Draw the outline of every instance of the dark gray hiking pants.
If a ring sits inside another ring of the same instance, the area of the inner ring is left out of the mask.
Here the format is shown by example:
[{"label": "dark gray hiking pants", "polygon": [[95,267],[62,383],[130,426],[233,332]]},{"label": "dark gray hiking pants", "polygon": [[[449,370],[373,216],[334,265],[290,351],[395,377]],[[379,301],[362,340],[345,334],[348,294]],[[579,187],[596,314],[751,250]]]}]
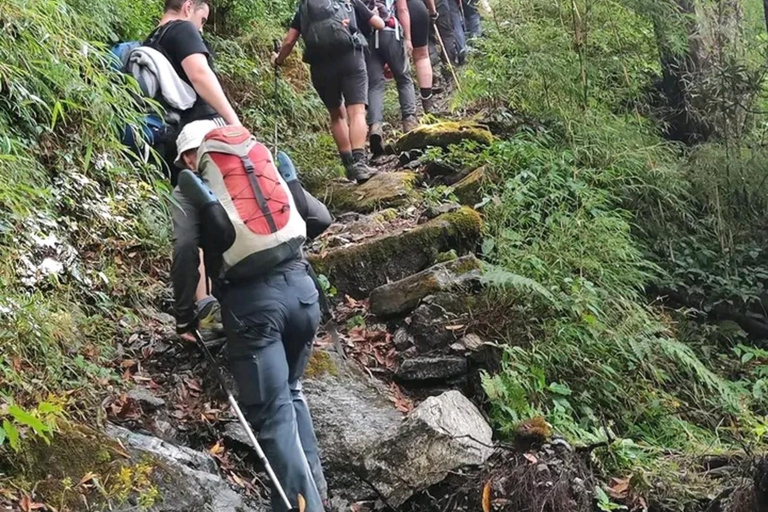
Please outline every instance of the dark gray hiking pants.
[{"label": "dark gray hiking pants", "polygon": [[[397,84],[402,119],[416,114],[416,102],[414,85],[410,70],[410,61],[405,51],[403,38],[398,39],[394,30],[377,31],[370,39],[367,57],[367,68],[369,80],[368,100],[369,102],[367,120],[369,125],[383,122],[383,103],[386,84],[384,73],[384,66],[388,63]],[[378,41],[375,39],[378,33]]]},{"label": "dark gray hiking pants", "polygon": [[[296,507],[298,493],[307,500],[306,512],[323,512],[322,500],[327,498],[327,485],[321,468],[316,439],[310,413],[302,391],[300,380],[310,357],[313,342],[320,319],[317,290],[306,269],[306,262],[295,264],[292,270],[234,286],[230,285],[220,294],[224,326],[227,337],[230,369],[237,383],[240,403],[245,415],[258,434],[258,439],[288,497]],[[286,510],[278,495],[272,490],[272,511],[279,512]]]},{"label": "dark gray hiking pants", "polygon": [[[461,58],[455,32],[455,27],[453,17],[453,13],[450,3],[456,0],[436,0],[436,5],[439,15],[437,22],[437,28],[442,39],[445,52],[452,63],[456,64],[460,62]],[[436,65],[438,61],[436,58],[441,61],[445,61],[445,54],[439,48],[437,35],[433,33],[431,38],[430,51],[432,56],[433,64]]]}]

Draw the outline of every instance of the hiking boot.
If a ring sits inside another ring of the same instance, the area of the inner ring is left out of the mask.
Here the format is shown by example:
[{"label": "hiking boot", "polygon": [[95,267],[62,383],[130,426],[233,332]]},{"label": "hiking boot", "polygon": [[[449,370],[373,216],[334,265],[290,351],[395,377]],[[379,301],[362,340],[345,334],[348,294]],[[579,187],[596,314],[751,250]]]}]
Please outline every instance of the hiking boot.
[{"label": "hiking boot", "polygon": [[367,181],[371,178],[375,171],[375,170],[363,162],[359,161],[352,164],[346,168],[346,173],[348,180],[355,181],[359,184],[365,183]]},{"label": "hiking boot", "polygon": [[422,98],[422,103],[423,109],[425,114],[434,114],[434,95],[435,94],[431,95],[427,98]]},{"label": "hiking boot", "polygon": [[212,297],[207,297],[198,302],[198,314],[199,326],[201,330],[223,332],[223,326],[221,312],[221,307],[218,301]]},{"label": "hiking boot", "polygon": [[403,132],[407,133],[413,130],[419,126],[419,121],[415,116],[411,115],[403,119]]},{"label": "hiking boot", "polygon": [[384,154],[384,144],[383,127],[381,123],[375,123],[370,127],[369,140],[370,146],[373,156],[379,156]]}]

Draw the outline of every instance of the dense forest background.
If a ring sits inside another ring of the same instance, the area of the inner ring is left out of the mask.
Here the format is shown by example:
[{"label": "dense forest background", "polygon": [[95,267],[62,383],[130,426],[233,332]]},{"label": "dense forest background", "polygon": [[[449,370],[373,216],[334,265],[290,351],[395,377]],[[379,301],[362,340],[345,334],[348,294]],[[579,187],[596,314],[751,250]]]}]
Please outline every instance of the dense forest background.
[{"label": "dense forest background", "polygon": [[[656,511],[706,510],[727,483],[700,470],[706,457],[731,456],[748,482],[755,473],[753,458],[764,451],[768,429],[768,246],[768,98],[766,94],[767,8],[760,0],[496,0],[484,21],[486,33],[459,72],[462,89],[451,93],[447,117],[473,119],[505,134],[488,147],[467,143],[429,152],[423,160],[446,166],[484,167],[479,205],[485,223],[480,254],[486,263],[487,298],[478,308],[477,329],[502,347],[503,357],[484,371],[477,401],[489,415],[499,441],[513,441],[524,421],[541,417],[572,444],[585,448],[589,471],[601,481],[592,506],[597,510],[643,509],[614,489],[627,478],[634,498]],[[111,70],[106,51],[113,42],[143,38],[159,19],[159,2],[147,0],[0,0],[0,489],[30,491],[35,482],[28,469],[40,444],[54,450],[66,430],[100,423],[103,397],[129,385],[117,360],[125,343],[157,311],[168,313],[171,299],[167,286],[170,249],[167,184],[152,162],[137,165],[119,145],[116,128],[138,119],[132,84]],[[295,54],[285,67],[276,101],[269,60],[273,39],[282,35],[294,9],[294,0],[217,0],[206,36],[216,50],[217,70],[245,125],[267,141],[277,121],[282,143],[296,160],[306,186],[316,190],[342,174],[319,100],[310,88],[307,70]],[[424,190],[425,202],[449,200],[451,189],[435,185]]]}]

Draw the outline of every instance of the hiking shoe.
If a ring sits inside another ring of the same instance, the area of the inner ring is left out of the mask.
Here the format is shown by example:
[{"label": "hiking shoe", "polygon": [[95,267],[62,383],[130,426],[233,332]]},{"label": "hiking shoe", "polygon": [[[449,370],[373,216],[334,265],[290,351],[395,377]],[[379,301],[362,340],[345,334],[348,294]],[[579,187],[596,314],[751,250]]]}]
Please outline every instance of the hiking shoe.
[{"label": "hiking shoe", "polygon": [[415,116],[411,115],[403,119],[403,132],[407,133],[413,130],[419,126],[419,121]]},{"label": "hiking shoe", "polygon": [[374,123],[370,129],[369,136],[369,140],[371,151],[374,156],[379,156],[384,154],[384,144],[383,127],[381,123]]},{"label": "hiking shoe", "polygon": [[363,162],[356,162],[346,168],[347,178],[352,181],[355,181],[359,184],[365,183],[367,181],[371,178],[375,171],[375,170]]},{"label": "hiking shoe", "polygon": [[427,98],[422,98],[422,103],[423,109],[425,114],[433,114],[434,112],[434,95],[435,94],[431,95]]},{"label": "hiking shoe", "polygon": [[207,297],[198,302],[198,314],[199,326],[201,330],[214,331],[223,332],[223,327],[220,303],[214,297]]}]

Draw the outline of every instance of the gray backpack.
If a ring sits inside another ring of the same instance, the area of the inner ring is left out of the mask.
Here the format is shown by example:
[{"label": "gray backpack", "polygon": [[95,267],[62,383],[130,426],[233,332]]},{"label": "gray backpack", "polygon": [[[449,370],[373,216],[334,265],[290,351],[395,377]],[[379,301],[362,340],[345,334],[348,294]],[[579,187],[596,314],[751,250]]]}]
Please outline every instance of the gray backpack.
[{"label": "gray backpack", "polygon": [[[365,39],[358,34],[354,8],[349,1],[341,0],[303,0],[300,8],[301,32],[305,43],[306,49],[304,56],[305,61],[311,63],[324,59],[333,59],[344,53],[365,46]],[[345,27],[344,20],[349,20],[349,24]]]}]

